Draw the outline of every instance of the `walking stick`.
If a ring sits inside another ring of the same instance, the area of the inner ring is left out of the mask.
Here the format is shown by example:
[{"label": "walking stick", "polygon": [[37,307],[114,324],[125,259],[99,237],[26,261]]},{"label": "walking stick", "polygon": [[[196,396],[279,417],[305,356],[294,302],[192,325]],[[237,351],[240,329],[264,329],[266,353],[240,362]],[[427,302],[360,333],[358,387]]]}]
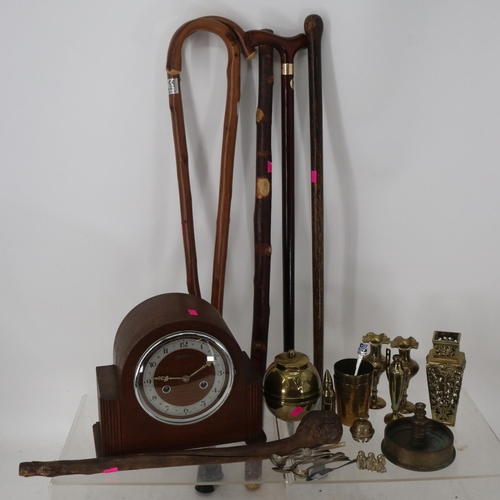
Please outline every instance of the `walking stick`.
[{"label": "walking stick", "polygon": [[[181,206],[181,211],[188,286],[189,293],[200,296],[200,290],[198,277],[192,201],[189,178],[188,157],[182,102],[180,90],[180,81],[182,46],[185,39],[195,31],[202,30],[214,33],[221,37],[226,45],[228,53],[227,76],[227,90],[224,125],[216,232],[213,267],[211,303],[222,316],[229,226],[234,158],[238,116],[238,105],[240,97],[240,47],[246,58],[251,60],[255,55],[255,51],[248,41],[248,35],[234,22],[222,17],[206,17],[193,20],[180,27],[172,37],[167,55],[167,71],[169,78],[169,98],[174,134],[174,139]],[[219,466],[215,467],[200,466],[198,473],[201,482],[215,480],[223,474]],[[196,485],[196,490],[205,494],[214,490],[212,485]]]},{"label": "walking stick", "polygon": [[323,21],[319,15],[310,15],[305,19],[304,28],[308,43],[309,102],[310,122],[311,189],[312,221],[312,248],[313,322],[313,363],[322,378],[323,374],[324,350],[324,245],[323,236],[324,232],[323,213],[323,143],[322,88],[321,39],[323,31]]},{"label": "walking stick", "polygon": [[201,297],[198,275],[193,213],[188,163],[188,155],[181,94],[180,89],[180,76],[182,64],[182,45],[186,38],[196,31],[206,31],[216,34],[224,41],[228,53],[227,76],[227,89],[221,161],[221,166],[213,267],[211,303],[222,315],[231,198],[232,191],[233,168],[238,116],[238,105],[240,97],[240,56],[239,39],[245,35],[242,31],[239,38],[235,33],[234,28],[217,19],[207,18],[200,18],[189,22],[180,27],[173,36],[169,46],[167,58],[167,70],[169,81],[169,99],[172,121],[180,198],[183,235],[186,265],[188,293]]},{"label": "walking stick", "polygon": [[270,292],[271,242],[271,219],[272,173],[271,130],[272,122],[272,99],[274,81],[273,64],[273,47],[269,45],[260,45],[259,50],[259,67],[258,104],[256,114],[256,183],[254,217],[254,244],[255,258],[253,315],[251,353],[251,359],[260,376],[264,376],[267,366],[267,352],[270,310]]},{"label": "walking stick", "polygon": [[284,350],[287,351],[294,348],[295,292],[295,231],[294,202],[294,110],[293,65],[294,57],[297,51],[306,47],[307,41],[304,34],[300,34],[293,37],[283,37],[263,31],[253,30],[247,32],[253,46],[270,45],[276,49],[281,56],[282,120],[282,189],[283,193],[282,204],[282,214],[283,226],[282,230],[283,246],[283,321],[284,332],[283,337]]}]

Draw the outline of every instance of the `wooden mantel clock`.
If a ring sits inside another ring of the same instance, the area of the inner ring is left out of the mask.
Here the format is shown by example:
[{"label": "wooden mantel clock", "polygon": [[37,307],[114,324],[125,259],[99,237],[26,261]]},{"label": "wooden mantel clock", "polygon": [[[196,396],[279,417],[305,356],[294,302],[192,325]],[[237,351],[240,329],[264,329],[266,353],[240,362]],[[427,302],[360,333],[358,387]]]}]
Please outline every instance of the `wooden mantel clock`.
[{"label": "wooden mantel clock", "polygon": [[262,429],[262,382],[246,354],[240,348],[218,311],[206,301],[193,295],[178,293],[166,293],[146,300],[137,306],[124,318],[115,336],[113,365],[97,367],[99,421],[93,426],[97,456],[108,456],[128,453],[165,451],[215,445],[239,441],[254,442],[266,439]]}]

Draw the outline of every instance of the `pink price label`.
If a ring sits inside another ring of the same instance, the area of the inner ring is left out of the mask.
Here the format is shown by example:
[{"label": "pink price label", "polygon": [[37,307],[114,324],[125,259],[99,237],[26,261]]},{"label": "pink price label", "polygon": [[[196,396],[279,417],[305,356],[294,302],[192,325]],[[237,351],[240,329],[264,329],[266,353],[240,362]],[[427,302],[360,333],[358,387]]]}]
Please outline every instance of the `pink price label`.
[{"label": "pink price label", "polygon": [[272,172],[272,163],[273,162],[269,161],[267,163],[267,172],[270,173]]},{"label": "pink price label", "polygon": [[317,172],[318,171],[315,170],[311,171],[311,181],[312,183],[316,183],[317,181]]},{"label": "pink price label", "polygon": [[291,417],[296,417],[301,414],[304,410],[300,405],[293,410],[289,413],[293,416]]},{"label": "pink price label", "polygon": [[116,467],[112,467],[114,468],[111,468],[103,470],[103,473],[106,474],[118,472],[119,469]]},{"label": "pink price label", "polygon": [[198,314],[196,310],[194,309],[188,309],[188,313],[192,316],[198,316]]}]

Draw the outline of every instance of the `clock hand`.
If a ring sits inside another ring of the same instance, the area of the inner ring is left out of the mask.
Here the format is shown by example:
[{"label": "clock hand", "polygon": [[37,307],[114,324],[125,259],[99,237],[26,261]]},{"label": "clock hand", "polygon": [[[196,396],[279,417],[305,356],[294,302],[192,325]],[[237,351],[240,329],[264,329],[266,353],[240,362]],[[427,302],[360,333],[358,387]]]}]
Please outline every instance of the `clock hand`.
[{"label": "clock hand", "polygon": [[201,371],[205,368],[211,366],[213,362],[211,361],[210,361],[206,363],[190,375],[189,378],[193,377],[196,374]]},{"label": "clock hand", "polygon": [[203,365],[190,375],[184,375],[180,377],[162,376],[158,376],[154,377],[154,380],[159,380],[163,382],[166,382],[172,380],[181,380],[186,383],[190,381],[190,380],[193,376],[207,367],[211,366],[213,363],[213,361],[209,361]]},{"label": "clock hand", "polygon": [[182,377],[161,376],[157,376],[153,378],[155,379],[153,380],[159,380],[165,382],[172,380],[181,380],[184,378]]}]

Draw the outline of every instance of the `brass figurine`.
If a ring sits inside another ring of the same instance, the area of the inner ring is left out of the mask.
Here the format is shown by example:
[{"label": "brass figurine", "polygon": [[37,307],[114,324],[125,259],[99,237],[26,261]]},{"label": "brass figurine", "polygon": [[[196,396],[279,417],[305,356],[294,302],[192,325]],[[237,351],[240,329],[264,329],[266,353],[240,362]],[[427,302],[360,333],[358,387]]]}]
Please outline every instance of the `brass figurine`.
[{"label": "brass figurine", "polygon": [[377,334],[370,332],[364,336],[363,335],[362,341],[370,344],[370,353],[366,356],[365,360],[371,363],[374,368],[374,374],[373,383],[370,401],[370,409],[383,409],[386,405],[386,401],[382,398],[378,396],[378,384],[382,373],[387,369],[388,365],[386,357],[381,354],[382,345],[389,344],[390,340],[388,336],[384,333]]},{"label": "brass figurine", "polygon": [[433,419],[451,426],[455,424],[458,405],[463,375],[466,363],[465,354],[459,350],[461,334],[456,332],[451,332],[435,331],[433,335],[433,346],[426,358],[426,362],[427,380],[429,392],[429,397]]},{"label": "brass figurine", "polygon": [[367,456],[363,450],[358,452],[356,461],[357,465],[360,470],[365,470],[374,471],[379,473],[383,473],[387,472],[386,466],[386,460],[384,454],[379,454],[376,458],[374,452],[369,452]]},{"label": "brass figurine", "polygon": [[413,337],[405,338],[398,336],[391,343],[391,348],[397,348],[402,361],[402,363],[406,376],[402,399],[399,411],[404,414],[413,414],[415,410],[415,405],[408,401],[408,388],[410,380],[416,375],[419,370],[419,366],[417,362],[411,358],[410,353],[411,349],[416,349],[419,347],[419,343]]}]

